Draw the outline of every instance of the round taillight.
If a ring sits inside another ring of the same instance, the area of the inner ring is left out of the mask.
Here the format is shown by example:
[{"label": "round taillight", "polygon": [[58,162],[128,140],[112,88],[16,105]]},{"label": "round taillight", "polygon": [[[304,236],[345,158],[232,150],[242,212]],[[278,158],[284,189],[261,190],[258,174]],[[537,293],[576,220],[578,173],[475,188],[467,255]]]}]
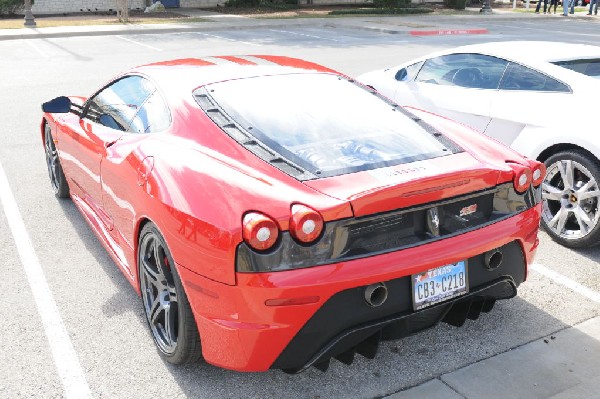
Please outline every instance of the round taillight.
[{"label": "round taillight", "polygon": [[323,219],[318,212],[304,205],[296,204],[291,207],[290,232],[293,237],[299,241],[305,243],[310,243],[316,240],[321,234],[324,224]]},{"label": "round taillight", "polygon": [[526,191],[530,186],[532,182],[532,173],[530,168],[519,165],[512,168],[516,172],[513,180],[513,184],[515,189],[518,193],[522,193]]},{"label": "round taillight", "polygon": [[252,248],[261,251],[271,248],[277,241],[279,234],[279,230],[276,222],[264,214],[256,212],[250,212],[245,215],[243,219],[243,227],[242,232],[244,241]]},{"label": "round taillight", "polygon": [[545,177],[546,172],[546,168],[544,163],[533,161],[532,164],[532,184],[534,187],[538,187],[543,181]]}]

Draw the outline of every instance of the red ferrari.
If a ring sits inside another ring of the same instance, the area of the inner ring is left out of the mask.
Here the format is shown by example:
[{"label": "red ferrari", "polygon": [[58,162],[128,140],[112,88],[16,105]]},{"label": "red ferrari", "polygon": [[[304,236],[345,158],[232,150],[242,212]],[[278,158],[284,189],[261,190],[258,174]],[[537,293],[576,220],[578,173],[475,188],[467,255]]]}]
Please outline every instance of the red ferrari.
[{"label": "red ferrari", "polygon": [[313,63],[281,56],[225,56],[162,62],[135,68],[115,78],[90,97],[59,97],[44,104],[41,131],[51,184],[57,198],[71,198],[142,299],[151,334],[162,357],[175,365],[203,358],[212,365],[242,371],[262,371],[273,368],[295,373],[313,365],[324,371],[332,358],[350,365],[356,353],[372,359],[381,340],[404,337],[443,321],[458,326],[491,310],[496,300],[514,297],[537,250],[543,164],[526,159],[502,145],[449,120],[422,111],[403,108],[344,75]]}]

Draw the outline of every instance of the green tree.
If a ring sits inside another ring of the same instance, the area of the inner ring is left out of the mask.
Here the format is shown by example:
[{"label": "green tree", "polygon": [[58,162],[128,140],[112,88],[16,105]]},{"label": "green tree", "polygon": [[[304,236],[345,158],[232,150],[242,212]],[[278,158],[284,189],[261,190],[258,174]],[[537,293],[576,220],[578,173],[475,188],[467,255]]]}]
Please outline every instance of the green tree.
[{"label": "green tree", "polygon": [[0,0],[0,14],[7,14],[11,15],[15,13],[19,10],[23,8],[24,4],[23,0]]}]

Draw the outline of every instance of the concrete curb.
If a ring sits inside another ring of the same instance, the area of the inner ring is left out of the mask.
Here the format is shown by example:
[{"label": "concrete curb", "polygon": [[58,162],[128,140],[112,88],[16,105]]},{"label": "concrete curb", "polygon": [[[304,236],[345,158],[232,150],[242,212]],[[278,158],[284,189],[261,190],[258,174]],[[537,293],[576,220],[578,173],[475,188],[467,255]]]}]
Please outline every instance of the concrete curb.
[{"label": "concrete curb", "polygon": [[598,384],[600,380],[600,359],[597,355],[600,351],[600,317],[595,317],[507,351],[442,375],[413,387],[386,397],[388,399],[406,399],[418,397],[432,398],[499,399],[517,397],[524,398],[549,398],[574,399],[598,397]]},{"label": "concrete curb", "polygon": [[444,29],[438,30],[417,30],[409,31],[409,34],[415,36],[427,36],[446,35],[469,34],[485,34],[489,33],[488,29],[456,29],[442,30]]},{"label": "concrete curb", "polygon": [[207,22],[188,24],[142,24],[133,26],[129,25],[114,27],[105,25],[81,26],[72,26],[60,28],[45,28],[33,29],[29,28],[4,30],[0,30],[0,41],[29,39],[74,37],[97,36],[132,34],[154,34],[165,33],[213,31],[234,30],[245,30],[267,28],[283,28],[293,26],[302,26],[302,23],[292,23],[276,20],[276,23],[261,24],[263,23],[235,25]]}]

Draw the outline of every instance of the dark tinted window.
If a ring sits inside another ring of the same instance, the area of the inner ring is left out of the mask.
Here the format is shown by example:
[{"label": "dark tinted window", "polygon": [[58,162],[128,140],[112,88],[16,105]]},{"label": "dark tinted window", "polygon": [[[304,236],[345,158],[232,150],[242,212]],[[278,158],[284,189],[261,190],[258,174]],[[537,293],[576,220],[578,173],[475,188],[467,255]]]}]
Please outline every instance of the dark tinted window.
[{"label": "dark tinted window", "polygon": [[506,72],[500,84],[500,89],[505,90],[545,91],[556,92],[570,92],[570,88],[565,84],[549,76],[542,73],[518,64],[510,62]]},{"label": "dark tinted window", "polygon": [[468,88],[491,89],[496,89],[508,63],[507,61],[499,58],[478,54],[452,54],[429,59],[424,63],[415,80],[420,82],[444,85],[458,86]]},{"label": "dark tinted window", "polygon": [[206,92],[239,125],[265,145],[306,170],[318,176],[329,176],[436,157],[453,152],[401,111],[380,97],[352,82],[330,74],[290,74],[241,79],[212,84],[206,87]]},{"label": "dark tinted window", "polygon": [[128,76],[117,81],[105,88],[90,100],[86,116],[93,121],[104,125],[114,129],[127,131],[133,118],[147,98],[153,93],[155,89],[149,81],[139,76]]},{"label": "dark tinted window", "polygon": [[583,74],[588,76],[595,77],[600,77],[600,59],[585,59],[581,60],[575,60],[563,61],[555,62],[554,64]]}]

